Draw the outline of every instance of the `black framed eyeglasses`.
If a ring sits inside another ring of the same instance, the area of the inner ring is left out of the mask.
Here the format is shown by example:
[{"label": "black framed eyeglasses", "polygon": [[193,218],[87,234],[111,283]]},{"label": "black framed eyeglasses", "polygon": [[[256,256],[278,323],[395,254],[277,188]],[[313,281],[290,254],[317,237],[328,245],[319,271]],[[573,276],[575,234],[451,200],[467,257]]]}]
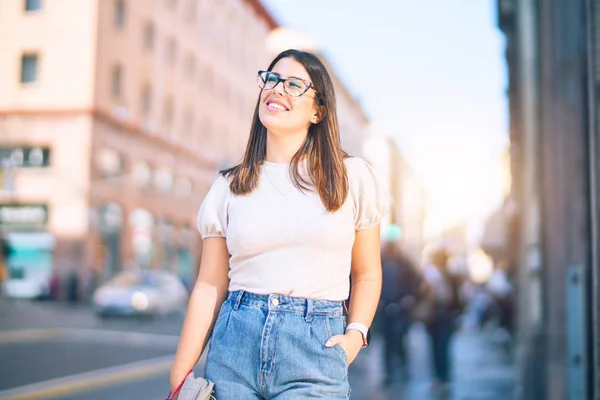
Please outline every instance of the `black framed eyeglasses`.
[{"label": "black framed eyeglasses", "polygon": [[264,90],[269,90],[274,88],[281,82],[283,85],[284,91],[289,95],[293,97],[299,97],[306,93],[310,89],[314,90],[319,98],[319,94],[317,90],[313,88],[311,82],[295,77],[283,78],[276,73],[262,70],[258,72],[257,82],[259,87]]}]

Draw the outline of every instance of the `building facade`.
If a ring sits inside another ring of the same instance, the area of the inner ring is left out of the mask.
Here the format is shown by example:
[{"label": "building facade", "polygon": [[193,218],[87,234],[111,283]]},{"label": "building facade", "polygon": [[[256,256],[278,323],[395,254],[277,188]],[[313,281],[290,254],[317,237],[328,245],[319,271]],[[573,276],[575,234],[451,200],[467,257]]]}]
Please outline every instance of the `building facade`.
[{"label": "building facade", "polygon": [[386,186],[392,201],[392,208],[386,218],[382,223],[382,229],[384,233],[389,224],[396,224],[401,230],[402,234],[401,239],[403,248],[415,263],[420,263],[425,243],[425,220],[427,208],[427,195],[421,183],[408,163],[401,153],[397,145],[393,139],[385,136],[374,135],[368,142],[366,156],[375,173]]},{"label": "building facade", "polygon": [[600,142],[598,96],[600,85],[600,10],[595,2],[588,0],[498,0],[499,24],[507,39],[506,57],[509,73],[510,125],[512,182],[509,204],[512,209],[507,241],[514,265],[518,291],[516,352],[520,381],[519,399],[597,399],[600,395],[599,259],[599,178]]},{"label": "building facade", "polygon": [[25,285],[34,276],[40,283],[51,274],[60,280],[69,273],[84,283],[92,272],[105,279],[128,264],[173,270],[189,281],[195,276],[200,243],[195,224],[195,214],[218,169],[237,163],[243,152],[258,91],[255,82],[256,70],[269,61],[264,40],[277,25],[258,0],[92,0],[88,1],[0,0],[0,155],[1,163],[0,222],[2,233],[14,250],[9,268],[15,293],[36,290]]}]

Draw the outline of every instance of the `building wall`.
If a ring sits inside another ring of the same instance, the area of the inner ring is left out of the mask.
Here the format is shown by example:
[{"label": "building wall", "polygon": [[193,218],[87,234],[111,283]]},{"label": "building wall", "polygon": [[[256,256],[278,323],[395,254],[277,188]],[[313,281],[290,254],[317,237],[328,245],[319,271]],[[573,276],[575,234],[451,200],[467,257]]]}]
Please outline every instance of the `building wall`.
[{"label": "building wall", "polygon": [[[24,12],[24,1],[0,0],[0,67],[0,110],[23,109],[33,110],[64,109],[86,109],[92,107],[94,80],[95,45],[97,38],[97,18],[98,0],[81,1],[77,0],[45,1],[43,9],[38,12]],[[39,57],[40,69],[38,82],[25,84],[20,84],[20,72],[21,54],[30,52],[37,53]]]},{"label": "building wall", "polygon": [[371,135],[370,123],[366,114],[362,106],[349,90],[330,64],[325,61],[334,83],[334,88],[336,95],[339,125],[342,147],[350,156],[365,157],[364,147],[366,142]]},{"label": "building wall", "polygon": [[0,115],[0,134],[3,146],[11,146],[50,147],[51,167],[14,169],[14,193],[3,193],[3,202],[26,203],[48,203],[49,211],[48,228],[60,237],[73,238],[80,238],[87,232],[87,204],[89,189],[89,168],[91,128],[91,119],[88,115],[69,116],[37,115],[39,116]]},{"label": "building wall", "polygon": [[391,188],[391,193],[393,200],[393,215],[395,219],[395,223],[402,229],[404,245],[408,252],[415,262],[420,262],[424,243],[424,229],[427,201],[426,193],[411,167],[402,155],[394,141],[390,139],[388,142],[391,154],[392,181]]},{"label": "building wall", "polygon": [[[237,163],[245,147],[258,91],[255,72],[269,62],[265,46],[266,36],[277,24],[257,0],[237,0],[225,2],[209,0],[179,0],[43,1],[41,11],[23,13],[24,1],[0,0],[0,147],[45,145],[51,149],[51,164],[45,168],[15,168],[15,190],[1,192],[0,202],[35,200],[49,205],[48,230],[59,239],[55,252],[55,273],[92,269],[106,277],[129,263],[146,263],[150,266],[177,269],[178,256],[172,257],[182,245],[197,263],[201,245],[194,225],[197,210],[219,169]],[[21,84],[21,53],[38,52],[37,81]],[[140,246],[151,249],[143,261],[138,253]]]},{"label": "building wall", "polygon": [[425,240],[424,227],[427,204],[426,192],[412,169],[399,150],[398,146],[392,138],[375,135],[369,138],[365,147],[365,156],[379,180],[383,183],[391,198],[392,206],[390,212],[382,222],[382,230],[385,231],[389,224],[397,224],[402,231],[402,244],[404,249],[415,263],[420,263]]},{"label": "building wall", "polygon": [[85,238],[88,231],[89,169],[91,130],[91,116],[82,113],[75,115],[64,115],[40,114],[30,115],[0,114],[0,147],[37,147],[50,149],[50,167],[13,168],[11,173],[13,182],[11,190],[2,192],[0,203],[12,207],[27,207],[41,205],[47,208],[47,222],[22,226],[9,224],[0,227],[2,233],[19,232],[26,237],[34,237],[40,233],[48,233],[54,242],[52,267],[53,273],[64,274],[82,267],[82,262],[85,258]]},{"label": "building wall", "polygon": [[327,69],[332,79],[336,96],[338,119],[342,148],[351,156],[364,157],[364,146],[371,134],[369,122],[368,118],[362,106],[352,94],[349,90],[345,82],[339,77],[334,68],[325,57],[317,51],[314,52],[320,57]]},{"label": "building wall", "polygon": [[521,381],[521,398],[578,399],[598,397],[591,379],[598,376],[593,334],[599,328],[593,323],[590,301],[595,290],[591,284],[599,267],[592,256],[596,234],[592,225],[597,223],[589,212],[595,205],[590,179],[591,161],[597,157],[590,144],[595,114],[590,115],[590,101],[596,93],[590,80],[591,48],[589,2],[560,0],[548,2],[500,0],[499,5],[501,26],[508,38],[507,58],[510,76],[511,128],[511,155],[519,169],[513,169],[514,174],[512,195],[517,206],[519,223],[516,244],[518,270],[517,355]]},{"label": "building wall", "polygon": [[[101,173],[93,178],[92,204],[97,211],[107,204],[116,203],[123,211],[123,234],[120,240],[125,260],[137,260],[135,245],[138,229],[132,226],[136,210],[145,210],[152,216],[154,227],[148,234],[153,238],[154,264],[162,257],[157,255],[161,221],[169,223],[168,242],[177,242],[181,230],[195,230],[195,215],[202,199],[215,178],[217,169],[230,166],[240,160],[247,141],[252,114],[259,89],[256,85],[256,72],[268,61],[264,45],[267,34],[276,24],[258,2],[241,0],[230,2],[157,0],[149,3],[143,0],[129,0],[122,15],[115,2],[105,2],[100,5],[99,41],[97,51],[98,66],[96,76],[96,108],[100,112],[94,133],[94,150],[118,152],[124,163],[123,176],[104,180]],[[140,183],[138,177],[141,166],[151,171],[150,182]],[[191,246],[197,259],[200,243],[196,234]],[[115,90],[115,70],[119,70],[120,90]]]},{"label": "building wall", "polygon": [[[100,3],[100,13],[96,102],[100,108],[138,126],[143,130],[202,156],[222,167],[239,161],[246,144],[252,115],[258,93],[256,82],[256,71],[264,67],[268,60],[264,42],[274,23],[257,13],[256,2],[241,0],[230,2],[203,1],[131,0],[126,2],[125,23],[121,28],[115,24],[116,14],[115,3],[110,1]],[[116,96],[111,92],[114,68],[121,68],[123,87],[120,95]],[[145,33],[151,25],[153,34],[150,41]],[[149,93],[148,106],[144,112],[145,93]]]}]

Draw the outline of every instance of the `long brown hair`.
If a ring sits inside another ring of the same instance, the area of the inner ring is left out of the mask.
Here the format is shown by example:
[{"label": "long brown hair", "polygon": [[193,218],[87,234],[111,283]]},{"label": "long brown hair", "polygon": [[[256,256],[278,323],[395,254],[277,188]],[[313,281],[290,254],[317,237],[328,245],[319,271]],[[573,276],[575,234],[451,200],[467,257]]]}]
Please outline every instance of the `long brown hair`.
[{"label": "long brown hair", "polygon": [[[330,76],[322,62],[314,55],[308,52],[291,49],[282,52],[268,65],[269,72],[280,59],[290,57],[302,64],[311,78],[312,84],[318,93],[317,100],[324,116],[318,123],[310,125],[305,142],[292,158],[290,166],[290,175],[295,186],[302,191],[316,189],[326,209],[331,212],[338,210],[343,205],[348,193],[348,181],[344,160],[347,156],[341,146],[336,108],[336,102],[333,84]],[[222,176],[231,177],[230,188],[235,195],[249,194],[257,188],[260,170],[266,158],[267,130],[259,118],[260,93],[254,113],[250,134],[244,157],[241,163],[231,168],[221,171]],[[308,179],[299,172],[299,163],[307,158]]]}]

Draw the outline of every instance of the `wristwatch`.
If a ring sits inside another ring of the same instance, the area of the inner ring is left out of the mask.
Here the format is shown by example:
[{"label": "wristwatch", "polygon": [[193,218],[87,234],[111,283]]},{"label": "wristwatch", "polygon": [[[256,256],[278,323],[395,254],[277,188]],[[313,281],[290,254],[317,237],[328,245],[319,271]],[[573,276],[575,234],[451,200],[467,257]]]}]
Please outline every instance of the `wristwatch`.
[{"label": "wristwatch", "polygon": [[355,322],[351,322],[353,323],[348,324],[346,328],[346,332],[349,330],[355,330],[359,331],[362,335],[363,339],[363,348],[368,346],[371,339],[371,335],[370,330],[367,326],[361,323]]}]

